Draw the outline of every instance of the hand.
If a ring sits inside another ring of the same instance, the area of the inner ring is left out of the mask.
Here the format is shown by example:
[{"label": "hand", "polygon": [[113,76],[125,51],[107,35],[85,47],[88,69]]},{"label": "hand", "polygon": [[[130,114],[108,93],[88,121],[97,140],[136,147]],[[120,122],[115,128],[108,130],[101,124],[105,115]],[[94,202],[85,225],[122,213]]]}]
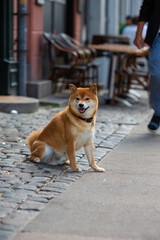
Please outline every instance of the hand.
[{"label": "hand", "polygon": [[136,36],[134,40],[134,43],[139,49],[144,47],[145,45],[144,39],[143,39],[141,35],[137,34],[136,35]]}]

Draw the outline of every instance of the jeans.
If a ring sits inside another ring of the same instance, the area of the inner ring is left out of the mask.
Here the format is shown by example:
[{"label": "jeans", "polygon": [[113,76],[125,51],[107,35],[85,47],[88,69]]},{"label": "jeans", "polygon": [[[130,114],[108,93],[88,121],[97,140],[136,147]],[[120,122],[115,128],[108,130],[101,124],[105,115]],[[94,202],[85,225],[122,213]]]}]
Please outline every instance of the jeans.
[{"label": "jeans", "polygon": [[152,47],[150,48],[149,53],[149,64],[150,82],[150,98],[152,107],[155,112],[156,115],[159,116],[160,116],[160,34],[158,34],[157,37],[154,42]]}]

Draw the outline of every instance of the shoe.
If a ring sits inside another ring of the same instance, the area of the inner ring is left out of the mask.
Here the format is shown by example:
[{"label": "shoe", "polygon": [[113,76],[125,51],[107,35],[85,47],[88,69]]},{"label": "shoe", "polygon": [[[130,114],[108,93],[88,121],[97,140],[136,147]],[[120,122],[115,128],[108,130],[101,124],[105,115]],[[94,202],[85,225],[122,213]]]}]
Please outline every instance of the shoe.
[{"label": "shoe", "polygon": [[157,132],[160,126],[160,116],[157,116],[154,114],[150,122],[147,127],[148,127],[148,129],[149,131],[154,133]]}]

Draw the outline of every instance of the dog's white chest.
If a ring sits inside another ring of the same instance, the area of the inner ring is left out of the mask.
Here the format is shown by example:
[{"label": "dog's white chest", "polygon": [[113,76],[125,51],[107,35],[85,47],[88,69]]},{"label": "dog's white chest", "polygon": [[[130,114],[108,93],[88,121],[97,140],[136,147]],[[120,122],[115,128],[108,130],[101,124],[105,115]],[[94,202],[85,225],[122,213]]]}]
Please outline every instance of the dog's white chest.
[{"label": "dog's white chest", "polygon": [[92,142],[93,137],[93,133],[91,132],[85,132],[87,133],[83,132],[79,132],[76,138],[75,145],[75,150],[77,150],[81,148],[88,142]]}]

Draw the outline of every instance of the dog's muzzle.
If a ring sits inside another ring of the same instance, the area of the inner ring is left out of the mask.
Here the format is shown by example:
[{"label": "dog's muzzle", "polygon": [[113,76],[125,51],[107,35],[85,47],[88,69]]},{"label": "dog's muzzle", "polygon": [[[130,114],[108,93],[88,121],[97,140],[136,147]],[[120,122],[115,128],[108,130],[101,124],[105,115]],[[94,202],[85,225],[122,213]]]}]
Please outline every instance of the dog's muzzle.
[{"label": "dog's muzzle", "polygon": [[80,113],[84,113],[89,107],[85,108],[84,106],[85,105],[81,103],[80,102],[79,107],[78,109]]}]

